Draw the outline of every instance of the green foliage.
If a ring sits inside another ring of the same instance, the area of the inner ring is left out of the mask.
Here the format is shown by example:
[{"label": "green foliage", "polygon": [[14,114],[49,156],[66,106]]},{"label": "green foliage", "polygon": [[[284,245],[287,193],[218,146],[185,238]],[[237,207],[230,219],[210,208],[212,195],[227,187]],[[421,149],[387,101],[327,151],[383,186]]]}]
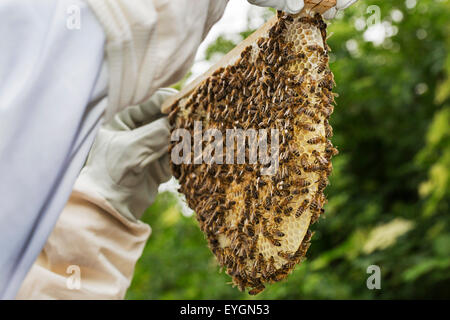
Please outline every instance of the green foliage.
[{"label": "green foliage", "polygon": [[[305,262],[285,281],[273,285],[257,297],[265,299],[361,299],[450,298],[450,54],[450,5],[449,1],[420,0],[415,7],[408,9],[404,0],[383,1],[373,0],[369,3],[380,7],[382,21],[394,27],[394,35],[385,39],[379,46],[365,40],[363,35],[367,27],[359,31],[354,25],[368,20],[367,2],[362,1],[345,12],[345,16],[332,22],[329,31],[334,35],[328,40],[333,52],[331,67],[338,85],[335,90],[340,95],[331,122],[335,133],[333,142],[341,152],[333,161],[334,169],[330,185],[326,190],[329,201],[326,207],[326,217],[313,226],[316,232]],[[136,269],[136,275],[128,294],[128,298],[147,299],[205,299],[252,298],[228,285],[229,278],[219,270],[193,217],[189,218],[181,216],[171,194],[161,194],[144,218],[153,227],[153,234]],[[380,266],[382,274],[381,290],[368,290],[366,286],[367,267],[373,264]],[[235,44],[222,37],[208,50],[208,56],[229,51]],[[391,14],[394,9],[402,11],[403,19],[393,19]]]},{"label": "green foliage", "polygon": [[205,56],[207,60],[210,60],[213,56],[215,54],[225,54],[232,50],[236,45],[232,40],[227,39],[223,36],[219,36],[216,41],[207,48]]}]

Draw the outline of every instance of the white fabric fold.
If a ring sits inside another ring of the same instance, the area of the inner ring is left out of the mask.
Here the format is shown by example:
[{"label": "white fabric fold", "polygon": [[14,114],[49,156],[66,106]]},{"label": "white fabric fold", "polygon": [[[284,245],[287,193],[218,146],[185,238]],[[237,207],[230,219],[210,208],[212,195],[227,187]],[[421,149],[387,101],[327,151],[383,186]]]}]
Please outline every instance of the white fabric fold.
[{"label": "white fabric fold", "polygon": [[130,105],[137,105],[148,99],[158,88],[171,85],[181,79],[191,67],[198,47],[211,27],[222,15],[228,0],[109,0],[84,0],[89,4],[101,23],[107,36],[106,53],[110,78],[109,84],[107,120],[111,119],[115,113]]}]

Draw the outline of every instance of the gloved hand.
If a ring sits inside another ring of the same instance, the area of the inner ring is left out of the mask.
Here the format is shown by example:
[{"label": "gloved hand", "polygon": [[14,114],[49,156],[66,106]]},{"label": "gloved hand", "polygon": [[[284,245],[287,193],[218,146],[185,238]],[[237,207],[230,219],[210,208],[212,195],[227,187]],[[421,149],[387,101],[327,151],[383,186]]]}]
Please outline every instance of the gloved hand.
[{"label": "gloved hand", "polygon": [[331,8],[323,14],[323,17],[328,20],[333,19],[336,15],[338,11],[343,10],[347,8],[351,5],[355,3],[358,0],[337,0],[336,5],[335,7]]},{"label": "gloved hand", "polygon": [[134,221],[140,218],[144,211],[154,200],[160,184],[167,181],[171,176],[169,161],[168,147],[170,140],[170,132],[168,120],[161,114],[160,107],[165,100],[177,91],[173,89],[160,89],[146,102],[138,106],[129,107],[114,117],[112,121],[100,129],[89,155],[86,165],[82,170],[76,183],[77,189],[94,196],[100,197],[108,202],[111,206],[128,219]]},{"label": "gloved hand", "polygon": [[[304,5],[304,0],[248,0],[249,3],[259,6],[266,7],[271,7],[278,10],[291,14],[297,14],[303,9]],[[323,15],[325,19],[330,19],[334,18],[338,10],[343,10],[358,0],[337,0],[336,6],[330,9]]]}]

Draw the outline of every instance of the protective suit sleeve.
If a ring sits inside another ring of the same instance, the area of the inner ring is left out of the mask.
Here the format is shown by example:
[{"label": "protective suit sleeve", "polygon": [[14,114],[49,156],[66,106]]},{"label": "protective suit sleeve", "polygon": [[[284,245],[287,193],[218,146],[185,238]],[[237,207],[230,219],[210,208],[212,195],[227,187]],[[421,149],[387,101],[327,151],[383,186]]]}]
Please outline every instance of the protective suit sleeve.
[{"label": "protective suit sleeve", "polygon": [[72,194],[44,248],[23,282],[16,299],[123,299],[132,279],[135,265],[141,254],[151,231],[150,226],[139,221],[133,222],[125,218],[104,200],[85,193],[76,184]]}]

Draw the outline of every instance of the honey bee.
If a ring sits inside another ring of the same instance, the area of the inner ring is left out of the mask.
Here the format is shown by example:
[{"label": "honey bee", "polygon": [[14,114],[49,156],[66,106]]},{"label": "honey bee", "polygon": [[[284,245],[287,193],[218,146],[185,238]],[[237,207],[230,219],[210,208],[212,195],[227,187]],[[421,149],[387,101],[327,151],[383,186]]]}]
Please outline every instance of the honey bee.
[{"label": "honey bee", "polygon": [[280,206],[276,206],[275,209],[275,211],[279,214],[281,214],[283,211],[281,207]]},{"label": "honey bee", "polygon": [[279,224],[284,220],[280,217],[275,217],[274,220],[277,224]]},{"label": "honey bee", "polygon": [[314,132],[316,129],[312,124],[308,123],[301,123],[300,126],[302,128],[305,130],[312,132]]},{"label": "honey bee", "polygon": [[318,191],[321,192],[326,188],[328,184],[328,180],[325,178],[322,177],[317,181],[318,185]]},{"label": "honey bee", "polygon": [[266,185],[268,184],[263,180],[259,180],[258,182],[258,186],[261,187],[265,186]]},{"label": "honey bee", "polygon": [[317,137],[312,138],[308,140],[307,141],[308,144],[316,144],[326,142],[326,139],[325,138],[321,136],[317,136]]},{"label": "honey bee", "polygon": [[304,114],[309,117],[313,118],[317,115],[316,114],[313,110],[306,108],[301,108],[299,111],[299,112]]},{"label": "honey bee", "polygon": [[323,51],[323,48],[317,45],[308,45],[306,48],[310,51]]},{"label": "honey bee", "polygon": [[311,181],[310,183],[308,180],[301,178],[303,179],[298,179],[294,181],[294,184],[299,187],[306,187],[310,185],[311,185]]},{"label": "honey bee", "polygon": [[248,292],[251,295],[256,295],[263,291],[265,288],[265,286],[261,284],[261,285],[256,287],[252,289]]},{"label": "honey bee", "polygon": [[[305,76],[303,75],[296,75],[293,80],[295,85],[300,85],[304,82]],[[303,55],[302,58],[304,58],[304,55],[302,54]]]},{"label": "honey bee", "polygon": [[290,133],[288,133],[284,136],[286,136],[286,138],[288,141],[292,139],[293,137],[294,136]]},{"label": "honey bee", "polygon": [[230,201],[228,201],[226,207],[227,210],[231,209],[236,203],[236,201],[232,200]]},{"label": "honey bee", "polygon": [[307,91],[306,93],[303,89],[299,89],[297,93],[298,93],[298,95],[304,99],[308,99],[308,96],[309,98]]},{"label": "honey bee", "polygon": [[177,114],[180,109],[181,108],[177,105],[170,113],[168,117],[170,123],[173,124],[175,120]]},{"label": "honey bee", "polygon": [[273,237],[269,237],[271,238],[268,238],[271,243],[275,246],[279,247],[281,246],[281,242],[278,240],[273,238]]},{"label": "honey bee", "polygon": [[258,47],[262,48],[266,43],[266,39],[264,38],[260,38],[257,42]]},{"label": "honey bee", "polygon": [[333,107],[331,106],[329,107],[322,107],[319,109],[321,114],[328,119],[331,115],[333,112]]},{"label": "honey bee", "polygon": [[336,148],[335,148],[332,146],[327,146],[325,150],[326,153],[330,156],[334,156],[340,153],[339,152]]},{"label": "honey bee", "polygon": [[289,208],[286,208],[283,212],[285,216],[290,216],[290,214],[293,210],[293,208],[291,207],[287,207]]},{"label": "honey bee", "polygon": [[333,81],[329,80],[321,80],[319,83],[319,87],[324,88],[325,88],[331,91],[333,88]]},{"label": "honey bee", "polygon": [[254,230],[251,226],[247,226],[246,231],[247,229],[247,235],[251,237],[253,237],[255,234]]},{"label": "honey bee", "polygon": [[300,157],[301,154],[300,153],[295,147],[291,147],[291,153],[297,157]]},{"label": "honey bee", "polygon": [[280,202],[280,206],[284,207],[286,205],[291,201],[293,200],[293,196],[289,196],[287,197]]},{"label": "honey bee", "polygon": [[285,18],[286,21],[289,22],[293,22],[294,20],[294,18],[290,15],[286,15]]},{"label": "honey bee", "polygon": [[279,251],[281,252],[278,252],[278,256],[282,257],[283,258],[288,261],[295,261],[296,259],[296,254],[294,253],[290,253],[292,254],[283,251]]},{"label": "honey bee", "polygon": [[317,72],[320,73],[321,73],[326,70],[327,66],[327,64],[325,60],[324,62],[320,63],[318,67],[317,68]]},{"label": "honey bee", "polygon": [[295,214],[296,219],[297,218],[301,216],[306,209],[309,203],[309,200],[307,199],[306,198],[298,208]]},{"label": "honey bee", "polygon": [[301,169],[297,166],[293,166],[293,170],[295,173],[296,174],[300,176],[301,174]]},{"label": "honey bee", "polygon": [[277,237],[283,237],[286,235],[284,233],[278,230],[275,230],[274,233]]},{"label": "honey bee", "polygon": [[317,200],[318,199],[313,199],[310,204],[310,209],[313,211],[317,211],[319,208],[319,204]]},{"label": "honey bee", "polygon": [[280,158],[283,162],[287,162],[289,159],[289,152],[285,152],[280,154]]},{"label": "honey bee", "polygon": [[272,276],[273,281],[279,281],[283,280],[286,276],[285,274],[281,273],[277,273]]},{"label": "honey bee", "polygon": [[325,134],[327,138],[331,138],[333,135],[333,130],[331,126],[329,124],[327,120],[325,120]]},{"label": "honey bee", "polygon": [[314,149],[312,153],[318,163],[324,166],[328,165],[329,161],[318,152],[315,150]]},{"label": "honey bee", "polygon": [[281,173],[281,179],[284,179],[282,180],[289,178],[289,170],[287,166],[283,167],[282,166]]}]

